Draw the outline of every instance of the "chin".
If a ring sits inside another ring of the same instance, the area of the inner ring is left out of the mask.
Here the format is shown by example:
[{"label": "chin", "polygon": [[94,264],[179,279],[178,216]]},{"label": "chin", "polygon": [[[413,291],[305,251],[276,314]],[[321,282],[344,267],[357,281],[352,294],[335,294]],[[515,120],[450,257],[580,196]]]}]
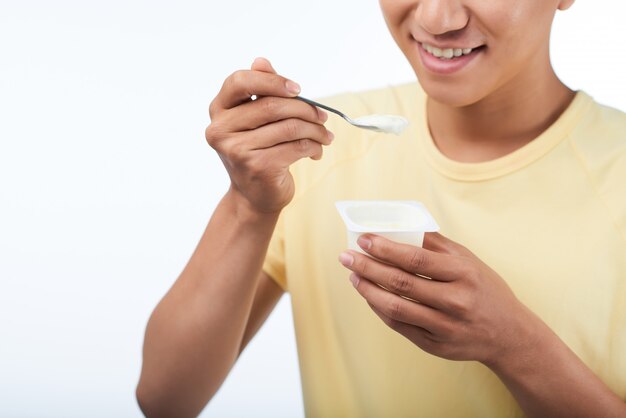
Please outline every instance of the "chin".
[{"label": "chin", "polygon": [[418,57],[410,57],[409,62],[410,62],[419,83],[429,98],[448,106],[455,107],[462,107],[471,105],[480,101],[483,97],[480,91],[487,87],[482,83],[472,81],[468,74],[453,76],[448,75],[444,76],[435,75],[427,71],[420,65]]},{"label": "chin", "polygon": [[422,88],[428,96],[429,98],[447,106],[459,108],[469,106],[478,102],[482,98],[473,89],[465,87],[459,87],[456,83],[440,82],[434,82],[418,76],[418,80]]}]

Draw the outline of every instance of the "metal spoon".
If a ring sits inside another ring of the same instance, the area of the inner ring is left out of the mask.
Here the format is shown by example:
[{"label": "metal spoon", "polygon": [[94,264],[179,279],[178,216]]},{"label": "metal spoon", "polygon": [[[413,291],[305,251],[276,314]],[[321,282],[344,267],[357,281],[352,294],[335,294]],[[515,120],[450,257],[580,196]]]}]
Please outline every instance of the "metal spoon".
[{"label": "metal spoon", "polygon": [[394,115],[374,115],[353,119],[341,112],[328,106],[300,96],[296,96],[295,98],[309,104],[329,111],[335,113],[354,126],[364,129],[387,133],[393,133],[398,135],[405,129],[409,122],[403,117]]}]

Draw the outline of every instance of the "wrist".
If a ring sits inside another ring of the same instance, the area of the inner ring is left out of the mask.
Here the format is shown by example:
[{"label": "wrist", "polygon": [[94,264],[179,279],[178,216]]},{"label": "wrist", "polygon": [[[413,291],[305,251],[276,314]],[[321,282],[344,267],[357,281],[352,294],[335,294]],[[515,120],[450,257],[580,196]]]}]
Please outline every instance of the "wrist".
[{"label": "wrist", "polygon": [[261,223],[274,225],[278,219],[280,214],[280,210],[268,212],[259,211],[250,204],[249,200],[244,197],[238,190],[231,185],[224,197],[223,201],[238,221],[244,224],[256,224]]},{"label": "wrist", "polygon": [[544,322],[526,307],[521,305],[526,314],[522,315],[516,315],[516,326],[510,328],[510,337],[503,347],[483,363],[495,373],[498,375],[504,375],[521,374],[537,366],[537,360],[550,350],[554,343],[558,338]]}]

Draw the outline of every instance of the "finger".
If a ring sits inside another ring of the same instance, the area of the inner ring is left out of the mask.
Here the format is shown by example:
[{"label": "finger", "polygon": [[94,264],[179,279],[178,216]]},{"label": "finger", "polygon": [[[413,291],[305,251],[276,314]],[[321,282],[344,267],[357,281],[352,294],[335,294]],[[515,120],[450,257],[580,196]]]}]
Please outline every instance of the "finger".
[{"label": "finger", "polygon": [[220,115],[219,119],[213,122],[222,127],[229,132],[237,132],[255,129],[266,124],[289,118],[295,118],[314,123],[323,124],[328,119],[328,115],[315,107],[301,101],[287,98],[268,96],[256,100],[247,102],[231,109],[226,110]]},{"label": "finger", "polygon": [[[295,161],[303,157],[322,158],[321,145],[330,145],[334,136],[321,125],[303,121],[298,119],[288,119],[267,125],[252,131],[243,132],[231,138],[224,136],[211,142],[211,146],[230,158],[236,159],[244,155],[251,155],[255,158],[263,160],[256,162],[264,167],[280,167],[285,168]],[[269,156],[276,160],[268,160]],[[283,156],[282,152],[286,152]]]},{"label": "finger", "polygon": [[472,254],[467,248],[437,232],[428,232],[424,234],[423,248],[440,253],[462,256]]},{"label": "finger", "polygon": [[258,165],[268,167],[272,166],[280,168],[286,168],[295,162],[303,158],[310,158],[316,160],[321,159],[323,152],[322,146],[317,142],[310,139],[303,139],[295,141],[291,141],[280,144],[273,147],[260,150],[253,150],[254,158],[259,158]]},{"label": "finger", "polygon": [[364,251],[376,258],[384,262],[398,267],[408,272],[425,276],[440,281],[452,281],[461,277],[465,261],[460,257],[447,254],[443,254],[419,247],[411,245],[394,242],[383,237],[371,234],[365,234],[360,236],[357,242]]},{"label": "finger", "polygon": [[300,86],[296,83],[286,78],[279,75],[261,71],[245,70],[238,70],[229,76],[225,81],[220,91],[215,99],[212,103],[210,109],[213,114],[219,111],[232,108],[250,100],[251,97],[255,95],[285,97],[294,97],[298,95],[300,91]]},{"label": "finger", "polygon": [[400,334],[404,336],[423,350],[432,354],[436,353],[437,343],[432,333],[425,329],[398,321],[395,320],[388,317],[374,307],[370,305],[370,307],[375,314],[389,327]]},{"label": "finger", "polygon": [[241,139],[250,138],[249,149],[260,149],[269,148],[282,143],[304,139],[309,139],[324,145],[329,145],[333,139],[333,134],[322,125],[315,123],[307,122],[300,119],[290,118],[265,125],[253,131],[247,132]]},{"label": "finger", "polygon": [[[277,71],[273,67],[268,59],[261,57],[256,57],[251,66],[251,70],[263,72],[273,74],[277,74]],[[265,97],[260,95],[256,95],[256,98]]]},{"label": "finger", "polygon": [[251,66],[251,70],[259,71],[264,72],[270,73],[277,74],[276,70],[273,67],[268,59],[261,57],[256,57]]},{"label": "finger", "polygon": [[444,330],[444,324],[447,322],[445,316],[440,312],[424,305],[406,299],[387,291],[379,286],[368,280],[357,275],[351,278],[358,292],[371,306],[379,311],[385,316],[395,321],[401,322],[413,326],[417,326],[435,334]]},{"label": "finger", "polygon": [[441,296],[446,290],[441,286],[446,286],[442,282],[420,277],[391,265],[385,264],[363,254],[353,251],[346,251],[340,255],[339,260],[344,266],[354,272],[357,276],[362,277],[375,283],[383,287],[389,291],[397,295],[409,298],[436,309],[445,308],[445,304],[441,301]]},{"label": "finger", "polygon": [[[251,70],[263,72],[273,74],[277,74],[277,72],[268,60],[262,57],[257,57],[254,61],[251,66]],[[255,96],[257,98],[266,97],[259,94]]]},{"label": "finger", "polygon": [[408,338],[413,339],[414,337],[427,338],[426,336],[431,335],[430,331],[420,327],[414,325],[410,325],[400,321],[395,320],[387,316],[382,312],[374,306],[370,305],[370,307],[375,314],[388,326],[397,332],[400,333]]}]

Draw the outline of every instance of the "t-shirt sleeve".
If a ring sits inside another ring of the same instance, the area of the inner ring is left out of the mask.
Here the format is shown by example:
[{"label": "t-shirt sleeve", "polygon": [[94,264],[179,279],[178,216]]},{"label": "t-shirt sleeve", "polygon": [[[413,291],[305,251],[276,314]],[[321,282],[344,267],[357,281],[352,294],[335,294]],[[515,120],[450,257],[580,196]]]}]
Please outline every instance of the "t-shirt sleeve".
[{"label": "t-shirt sleeve", "polygon": [[598,195],[606,206],[610,218],[614,223],[618,231],[626,244],[626,138],[624,134],[626,127],[626,114],[618,110],[602,106],[597,106],[587,127],[587,132],[594,133],[575,140],[574,146],[583,165],[589,176]]},{"label": "t-shirt sleeve", "polygon": [[266,256],[263,265],[262,270],[272,278],[284,291],[288,291],[287,286],[287,281],[285,265],[285,253],[284,234],[285,230],[284,225],[284,209],[280,216],[270,242]]}]

